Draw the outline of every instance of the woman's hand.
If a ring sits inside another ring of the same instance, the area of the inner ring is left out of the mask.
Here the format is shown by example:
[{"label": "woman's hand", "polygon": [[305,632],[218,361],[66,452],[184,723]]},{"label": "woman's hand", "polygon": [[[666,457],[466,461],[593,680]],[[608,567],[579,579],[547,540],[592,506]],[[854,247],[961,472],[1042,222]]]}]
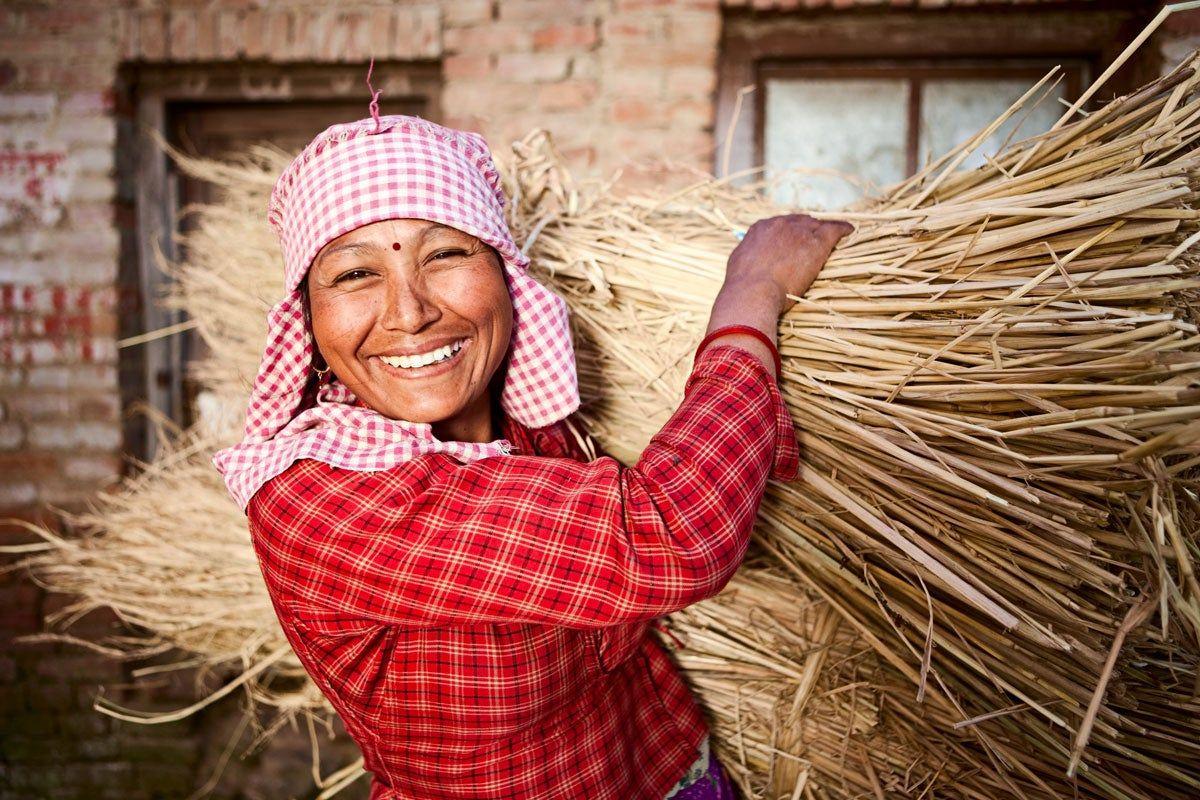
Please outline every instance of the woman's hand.
[{"label": "woman's hand", "polygon": [[799,296],[809,288],[836,245],[843,237],[854,230],[850,224],[842,221],[824,221],[802,214],[790,214],[763,219],[751,225],[744,238],[731,254],[728,262],[725,286],[763,283],[774,288],[778,295],[779,313],[790,305],[786,295]]},{"label": "woman's hand", "polygon": [[[792,214],[767,218],[754,223],[729,258],[725,281],[714,303],[707,332],[729,325],[751,325],[775,340],[778,318],[791,304],[787,295],[799,296],[809,288],[839,241],[854,229],[846,222],[817,220],[807,215]],[[769,348],[753,336],[733,334],[721,337],[720,342],[745,347],[773,370],[774,362]]]}]

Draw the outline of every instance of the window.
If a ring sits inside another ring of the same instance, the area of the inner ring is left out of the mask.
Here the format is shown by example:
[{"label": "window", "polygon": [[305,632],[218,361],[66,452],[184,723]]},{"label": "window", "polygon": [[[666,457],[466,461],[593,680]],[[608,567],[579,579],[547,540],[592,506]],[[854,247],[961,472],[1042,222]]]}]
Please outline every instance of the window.
[{"label": "window", "polygon": [[[891,4],[851,4],[841,9],[774,11],[727,8],[724,15],[717,106],[715,172],[719,175],[746,175],[763,166],[778,201],[803,207],[837,209],[914,173],[932,156],[939,156],[982,129],[1055,66],[1062,66],[1062,79],[1026,118],[1013,118],[963,164],[976,167],[1011,135],[1021,138],[1047,129],[1066,110],[1060,99],[1073,100],[1147,22],[1156,6],[1062,1],[1018,4],[947,5],[938,9],[899,8]],[[1147,48],[1115,74],[1096,101],[1131,88],[1158,74],[1152,47]]]},{"label": "window", "polygon": [[[977,62],[762,65],[759,73],[763,124],[757,149],[778,202],[812,208],[838,209],[859,200],[868,191],[901,181],[933,158],[941,156],[991,123],[1055,66],[1054,62],[1014,63]],[[980,165],[1008,140],[1046,131],[1067,108],[1058,100],[1078,97],[1086,65],[1064,59],[1062,80],[1048,82],[1036,96],[1041,99],[1030,111],[1014,115],[962,164],[967,168]]]}]

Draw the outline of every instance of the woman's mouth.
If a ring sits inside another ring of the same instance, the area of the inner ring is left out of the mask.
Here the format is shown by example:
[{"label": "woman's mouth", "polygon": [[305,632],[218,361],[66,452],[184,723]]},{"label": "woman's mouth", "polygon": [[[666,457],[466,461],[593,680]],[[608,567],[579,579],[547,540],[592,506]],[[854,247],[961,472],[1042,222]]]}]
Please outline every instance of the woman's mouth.
[{"label": "woman's mouth", "polygon": [[419,375],[424,375],[439,371],[437,368],[447,366],[454,361],[467,343],[468,339],[463,339],[423,353],[409,355],[387,356],[378,356],[379,360],[389,367],[406,374]]}]

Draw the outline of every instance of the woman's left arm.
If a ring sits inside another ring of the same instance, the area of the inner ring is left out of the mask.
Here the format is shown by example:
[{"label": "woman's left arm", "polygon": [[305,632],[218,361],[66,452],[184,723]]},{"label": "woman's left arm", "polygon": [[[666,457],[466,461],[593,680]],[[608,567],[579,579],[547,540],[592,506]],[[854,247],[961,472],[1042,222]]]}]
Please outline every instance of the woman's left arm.
[{"label": "woman's left arm", "polygon": [[445,455],[428,455],[382,473],[351,472],[312,461],[300,462],[261,488],[248,509],[256,548],[272,594],[298,614],[338,614],[409,626],[433,626],[504,621],[598,627],[656,617],[718,593],[741,562],[769,472],[787,480],[798,469],[794,430],[770,369],[745,350],[717,342],[699,357],[683,403],[632,468],[605,456],[587,464],[565,458],[509,456],[462,464]]}]

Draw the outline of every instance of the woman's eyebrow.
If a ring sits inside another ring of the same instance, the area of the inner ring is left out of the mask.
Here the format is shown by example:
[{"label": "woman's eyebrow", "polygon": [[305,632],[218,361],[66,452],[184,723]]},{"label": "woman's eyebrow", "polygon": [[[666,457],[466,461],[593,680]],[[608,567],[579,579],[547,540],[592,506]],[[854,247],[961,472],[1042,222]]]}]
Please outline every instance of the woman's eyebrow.
[{"label": "woman's eyebrow", "polygon": [[359,255],[368,255],[379,252],[378,246],[372,243],[363,243],[347,242],[332,247],[320,254],[319,258],[322,260],[339,253],[349,253]]},{"label": "woman's eyebrow", "polygon": [[431,223],[422,230],[420,234],[420,240],[422,243],[432,238],[448,235],[458,237],[470,236],[455,228],[439,223]]}]

